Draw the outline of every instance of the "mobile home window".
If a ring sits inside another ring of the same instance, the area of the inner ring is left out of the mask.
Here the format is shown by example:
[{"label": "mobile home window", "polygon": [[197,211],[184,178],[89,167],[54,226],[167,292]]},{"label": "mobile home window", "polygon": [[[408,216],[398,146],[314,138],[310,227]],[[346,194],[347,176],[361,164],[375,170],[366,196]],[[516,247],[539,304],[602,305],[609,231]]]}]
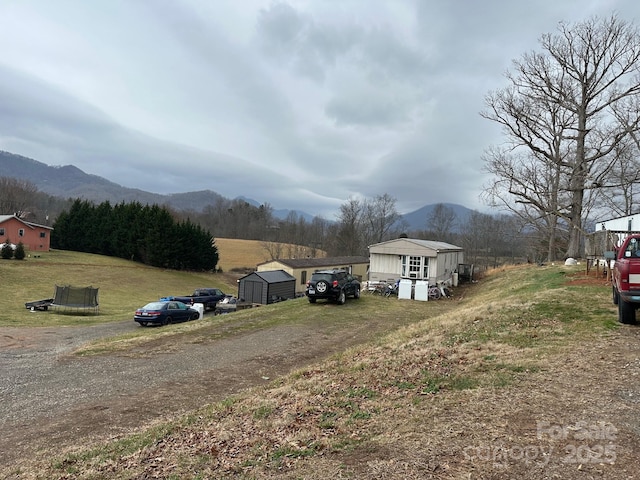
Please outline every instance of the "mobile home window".
[{"label": "mobile home window", "polygon": [[404,255],[406,256],[402,256],[402,277],[408,278],[419,279],[426,278],[425,274],[428,269],[428,258],[423,257],[419,256],[408,256]]}]

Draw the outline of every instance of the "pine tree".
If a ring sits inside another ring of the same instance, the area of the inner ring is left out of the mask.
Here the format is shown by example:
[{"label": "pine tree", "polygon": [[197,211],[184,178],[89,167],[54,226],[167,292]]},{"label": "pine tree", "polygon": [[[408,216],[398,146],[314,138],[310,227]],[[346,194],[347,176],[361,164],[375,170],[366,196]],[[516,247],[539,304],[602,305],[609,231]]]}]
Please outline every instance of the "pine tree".
[{"label": "pine tree", "polygon": [[14,252],[14,258],[17,260],[23,260],[26,256],[24,244],[21,242],[19,242],[16,247],[15,251]]}]

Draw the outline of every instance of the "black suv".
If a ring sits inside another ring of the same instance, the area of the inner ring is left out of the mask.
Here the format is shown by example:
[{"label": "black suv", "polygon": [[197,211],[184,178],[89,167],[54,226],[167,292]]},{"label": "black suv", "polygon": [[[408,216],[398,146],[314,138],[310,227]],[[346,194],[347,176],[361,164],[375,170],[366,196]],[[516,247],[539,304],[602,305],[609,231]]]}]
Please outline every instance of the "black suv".
[{"label": "black suv", "polygon": [[311,278],[306,285],[306,294],[310,303],[315,303],[317,299],[325,299],[334,301],[340,304],[344,304],[347,296],[351,296],[356,299],[360,297],[360,283],[355,277],[343,270],[321,270],[312,274]]}]

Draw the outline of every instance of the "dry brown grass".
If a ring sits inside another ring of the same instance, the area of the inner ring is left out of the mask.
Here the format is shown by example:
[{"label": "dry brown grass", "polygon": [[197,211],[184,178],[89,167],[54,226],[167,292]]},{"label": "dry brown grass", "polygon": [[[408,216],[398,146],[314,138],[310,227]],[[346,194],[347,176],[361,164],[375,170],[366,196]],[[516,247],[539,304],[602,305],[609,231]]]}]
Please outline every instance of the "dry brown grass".
[{"label": "dry brown grass", "polygon": [[[283,255],[282,258],[289,258],[293,256],[288,254],[300,251],[301,247],[296,245],[281,243],[280,244],[255,240],[232,239],[226,238],[216,238],[215,243],[218,248],[220,257],[218,267],[225,272],[238,271],[251,271],[255,270],[258,264],[273,260],[269,250],[278,246]],[[316,256],[326,256],[325,252],[318,251]]]}]

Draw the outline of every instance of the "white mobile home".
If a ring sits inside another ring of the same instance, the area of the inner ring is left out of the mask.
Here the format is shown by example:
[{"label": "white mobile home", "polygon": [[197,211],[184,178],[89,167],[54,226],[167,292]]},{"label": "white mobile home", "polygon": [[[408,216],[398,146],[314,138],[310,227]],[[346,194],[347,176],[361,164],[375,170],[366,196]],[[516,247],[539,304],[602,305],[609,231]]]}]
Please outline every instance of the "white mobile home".
[{"label": "white mobile home", "polygon": [[636,231],[640,231],[640,213],[632,215],[616,218],[601,222],[596,225],[596,231],[602,230],[613,231],[624,231],[629,232]]},{"label": "white mobile home", "polygon": [[405,238],[399,238],[369,246],[370,258],[370,267],[369,280],[373,282],[382,281],[395,281],[399,279],[426,280],[430,284],[435,284],[440,281],[450,284],[454,282],[454,275],[457,271],[460,264],[464,263],[463,248],[443,242]]}]

